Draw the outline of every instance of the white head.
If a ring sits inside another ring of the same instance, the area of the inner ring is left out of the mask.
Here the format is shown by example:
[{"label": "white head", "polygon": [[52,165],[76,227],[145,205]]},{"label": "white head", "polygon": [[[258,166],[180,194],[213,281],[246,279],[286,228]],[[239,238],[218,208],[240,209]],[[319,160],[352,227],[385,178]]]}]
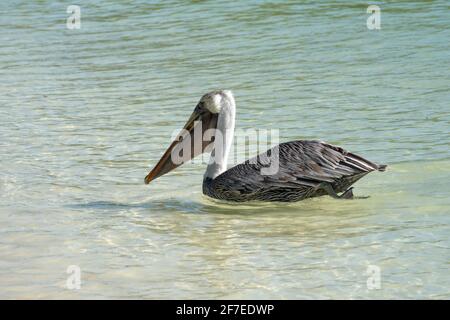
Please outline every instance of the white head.
[{"label": "white head", "polygon": [[[208,167],[207,175],[211,177],[215,177],[226,169],[226,161],[230,149],[234,131],[235,113],[235,101],[232,92],[228,90],[216,90],[203,95],[194,110],[179,136],[168,148],[153,170],[146,177],[145,182],[147,183],[167,173],[183,164],[171,158],[172,151],[180,149],[192,151],[188,153],[189,158],[191,159],[204,152],[208,152],[208,146],[213,142],[212,157],[216,163]],[[204,141],[203,138],[209,129],[214,129],[214,139],[210,141]],[[219,140],[218,137],[219,133],[221,135]],[[198,132],[201,134],[194,134]]]},{"label": "white head", "polygon": [[235,108],[235,102],[233,94],[230,90],[220,90],[216,91],[213,91],[202,96],[199,102],[199,105],[203,105],[208,111],[214,114],[220,113],[223,108]]}]

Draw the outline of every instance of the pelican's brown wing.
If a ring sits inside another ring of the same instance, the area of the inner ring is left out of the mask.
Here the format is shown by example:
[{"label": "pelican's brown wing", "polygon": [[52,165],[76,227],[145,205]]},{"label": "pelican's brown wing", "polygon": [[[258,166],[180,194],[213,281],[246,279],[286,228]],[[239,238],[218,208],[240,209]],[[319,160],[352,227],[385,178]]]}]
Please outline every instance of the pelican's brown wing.
[{"label": "pelican's brown wing", "polygon": [[[336,192],[342,192],[366,174],[374,170],[384,171],[386,165],[378,165],[339,147],[318,141],[293,141],[281,144],[256,157],[234,167],[223,173],[214,179],[206,179],[204,183],[204,193],[214,198],[232,201],[248,201],[252,200],[273,201],[297,201],[302,199],[326,194],[326,192],[318,187],[321,183],[330,183]],[[262,174],[261,169],[268,167],[268,159],[273,159],[278,154],[279,167],[273,174],[267,175]]]}]

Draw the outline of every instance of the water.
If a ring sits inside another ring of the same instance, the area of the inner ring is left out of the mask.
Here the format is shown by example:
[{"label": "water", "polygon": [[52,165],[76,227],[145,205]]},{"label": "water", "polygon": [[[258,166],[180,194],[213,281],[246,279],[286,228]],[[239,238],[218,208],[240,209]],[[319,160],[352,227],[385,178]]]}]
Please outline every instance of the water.
[{"label": "water", "polygon": [[[449,261],[449,182],[450,174],[449,131],[449,6],[447,1],[381,2],[381,31],[369,31],[366,26],[366,3],[273,1],[248,1],[239,4],[220,1],[121,1],[81,2],[81,30],[66,30],[66,1],[2,1],[0,5],[0,50],[0,298],[300,298],[450,298]],[[142,180],[166,148],[173,130],[182,126],[202,94],[216,88],[233,89],[237,102],[237,128],[280,129],[280,140],[321,139],[340,145],[377,162],[390,164],[387,173],[372,173],[356,184],[355,194],[372,196],[368,200],[338,201],[325,197],[292,204],[262,204],[230,205],[209,200],[200,194],[204,165],[189,164],[145,187]],[[66,288],[67,269],[71,264],[81,267],[81,290],[70,290]],[[380,271],[381,289],[372,289],[367,267]]]}]

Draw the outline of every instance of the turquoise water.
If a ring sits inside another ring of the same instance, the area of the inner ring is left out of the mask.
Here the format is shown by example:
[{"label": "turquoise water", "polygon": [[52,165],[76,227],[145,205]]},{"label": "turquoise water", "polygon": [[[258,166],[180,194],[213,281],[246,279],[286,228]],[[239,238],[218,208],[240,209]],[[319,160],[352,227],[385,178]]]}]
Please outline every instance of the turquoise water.
[{"label": "turquoise water", "polygon": [[[220,1],[126,1],[81,1],[81,30],[66,29],[66,1],[2,1],[0,24],[0,298],[9,298],[343,298],[450,298],[449,188],[450,168],[449,135],[450,115],[449,66],[450,7],[447,1],[377,2],[381,9],[381,30],[367,30],[367,3],[331,1],[248,1],[239,4]],[[204,164],[188,164],[146,186],[142,180],[169,144],[172,131],[182,126],[202,94],[216,88],[232,89],[237,101],[237,129],[279,129],[281,142],[298,139],[320,139],[342,146],[373,161],[390,165],[387,172],[370,174],[355,185],[355,195],[371,195],[367,200],[339,201],[325,197],[292,204],[262,204],[230,205],[212,201],[200,195]],[[80,266],[81,289],[68,290],[66,269],[71,265]],[[379,269],[379,289],[367,287],[367,267]]]}]

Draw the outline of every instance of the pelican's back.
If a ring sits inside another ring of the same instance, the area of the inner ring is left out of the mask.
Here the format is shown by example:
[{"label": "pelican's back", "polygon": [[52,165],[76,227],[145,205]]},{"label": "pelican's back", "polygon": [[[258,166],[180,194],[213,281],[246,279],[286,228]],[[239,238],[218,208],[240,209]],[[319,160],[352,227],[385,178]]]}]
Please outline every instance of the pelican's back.
[{"label": "pelican's back", "polygon": [[[254,158],[229,169],[214,179],[205,179],[203,185],[203,193],[211,197],[231,201],[250,201],[254,200],[269,201],[297,201],[312,197],[328,194],[321,186],[325,183],[330,185],[337,192],[343,192],[358,180],[368,173],[376,170],[385,171],[386,165],[378,165],[362,157],[349,152],[339,147],[319,141],[309,141],[301,140],[283,143]],[[268,159],[278,159],[279,166],[273,174],[263,175],[261,169],[268,167]]]}]

